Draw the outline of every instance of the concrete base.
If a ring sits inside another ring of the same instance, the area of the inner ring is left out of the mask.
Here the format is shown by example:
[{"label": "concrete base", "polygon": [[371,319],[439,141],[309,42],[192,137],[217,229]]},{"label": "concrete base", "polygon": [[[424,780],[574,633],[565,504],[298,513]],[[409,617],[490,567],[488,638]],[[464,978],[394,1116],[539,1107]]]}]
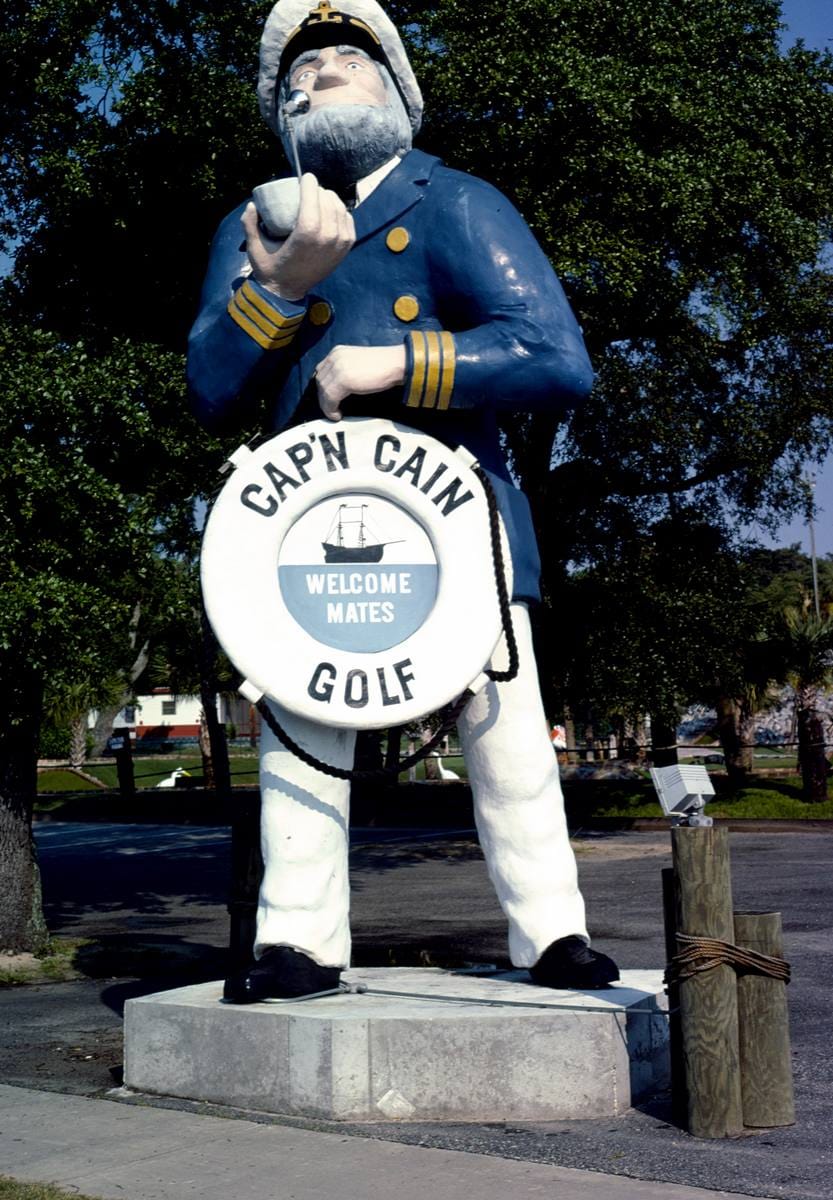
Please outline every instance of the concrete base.
[{"label": "concrete base", "polygon": [[275,1113],[353,1121],[539,1121],[616,1115],[668,1083],[668,1025],[660,971],[624,971],[621,987],[595,992],[557,991],[533,986],[524,971],[477,974],[429,969],[352,969],[343,973],[345,983],[367,986],[367,993],[239,1006],[222,1004],[220,983],[193,986],[128,1001],[125,1007],[125,1084],[129,1089]]}]

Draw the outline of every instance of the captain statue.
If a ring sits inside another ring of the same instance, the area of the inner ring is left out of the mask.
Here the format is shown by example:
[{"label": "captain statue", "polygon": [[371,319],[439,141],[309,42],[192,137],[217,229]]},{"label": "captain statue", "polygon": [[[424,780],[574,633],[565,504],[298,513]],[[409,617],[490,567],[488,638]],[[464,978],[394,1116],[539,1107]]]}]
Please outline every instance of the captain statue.
[{"label": "captain statue", "polygon": [[[573,852],[568,839],[558,767],[548,735],[530,633],[528,606],[539,601],[539,560],[527,500],[513,484],[501,452],[498,421],[502,410],[568,412],[589,393],[593,377],[578,325],[545,255],[513,205],[490,185],[411,147],[421,122],[422,98],[401,39],[376,0],[347,0],[336,9],[325,0],[279,0],[266,21],[260,52],[259,100],[263,116],[291,154],[293,140],[303,169],[297,222],[285,240],[268,237],[250,201],[225,218],[214,240],[199,313],[189,343],[188,370],[194,413],[207,428],[224,433],[251,423],[264,396],[274,431],[320,417],[383,416],[470,451],[489,475],[510,543],[513,573],[512,617],[519,654],[519,674],[509,682],[491,682],[468,703],[457,725],[471,784],[479,840],[508,925],[510,960],[542,987],[603,988],[619,976],[613,961],[590,948]],[[311,994],[334,988],[350,958],[348,851],[349,784],[304,764],[265,726],[261,743],[263,879],[259,897],[254,965],[225,981],[225,1000],[238,1003]],[[305,720],[273,705],[282,726],[308,753],[340,767],[351,767],[356,733]],[[298,90],[310,100],[300,109],[286,102]],[[461,597],[461,622],[471,598]]]}]

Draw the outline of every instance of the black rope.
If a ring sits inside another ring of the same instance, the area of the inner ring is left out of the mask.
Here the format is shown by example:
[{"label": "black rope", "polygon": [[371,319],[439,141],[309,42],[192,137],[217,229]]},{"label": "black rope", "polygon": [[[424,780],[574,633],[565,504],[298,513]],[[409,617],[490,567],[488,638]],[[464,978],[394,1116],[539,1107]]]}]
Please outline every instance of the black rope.
[{"label": "black rope", "polygon": [[[260,699],[256,706],[263,719],[278,739],[297,757],[307,765],[331,777],[354,781],[396,777],[431,754],[453,728],[466,705],[474,694],[468,687],[455,701],[440,710],[441,722],[440,727],[430,740],[398,764],[369,769],[341,768],[327,763],[308,752],[291,737],[278,721],[265,698]],[[508,669],[501,671],[486,669],[485,675],[494,682],[510,682],[518,673],[519,659],[512,619],[500,533],[499,510],[492,486],[487,473],[477,464],[473,469],[483,488],[487,502],[492,558],[503,632],[506,639],[509,657]]]},{"label": "black rope", "polygon": [[518,652],[511,615],[510,599],[508,593],[500,530],[498,505],[491,483],[485,470],[478,464],[473,467],[473,472],[480,481],[486,496],[489,515],[491,546],[494,572],[503,632],[506,639],[509,656],[509,665],[506,671],[488,670],[484,673],[494,682],[509,682],[517,676],[519,664]]},{"label": "black rope", "polygon": [[438,730],[426,744],[396,765],[371,769],[340,768],[319,759],[307,751],[290,736],[276,718],[265,698],[260,699],[256,706],[263,719],[278,739],[297,757],[307,765],[329,776],[353,782],[394,777],[413,766],[431,753],[455,726],[460,715],[474,694],[467,688],[454,702],[441,710],[443,720]]}]

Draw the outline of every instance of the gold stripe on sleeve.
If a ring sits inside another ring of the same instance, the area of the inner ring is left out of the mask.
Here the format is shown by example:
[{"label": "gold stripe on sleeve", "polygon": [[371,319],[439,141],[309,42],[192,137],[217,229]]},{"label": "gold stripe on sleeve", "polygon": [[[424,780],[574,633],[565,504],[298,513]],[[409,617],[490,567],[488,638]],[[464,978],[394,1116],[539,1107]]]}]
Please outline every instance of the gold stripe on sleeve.
[{"label": "gold stripe on sleeve", "polygon": [[276,328],[281,329],[297,328],[303,320],[305,314],[301,313],[290,317],[286,317],[272,309],[267,302],[260,297],[251,284],[248,278],[240,288],[240,292],[258,311],[266,320],[271,322]]},{"label": "gold stripe on sleeve", "polygon": [[236,324],[264,350],[271,350],[275,348],[274,341],[251,322],[235,304],[233,299],[228,305],[227,310],[229,315]]},{"label": "gold stripe on sleeve", "polygon": [[442,348],[442,370],[439,394],[437,402],[437,410],[447,410],[449,406],[454,382],[456,354],[454,341],[452,335],[448,331],[443,331],[439,334]]},{"label": "gold stripe on sleeve", "polygon": [[427,346],[427,372],[424,398],[422,404],[423,408],[435,408],[439,387],[441,360],[441,348],[438,334],[434,331],[430,331],[425,334]]},{"label": "gold stripe on sleeve", "polygon": [[426,371],[426,356],[425,335],[420,331],[415,331],[410,335],[412,345],[413,365],[411,382],[406,402],[407,406],[416,408],[420,407]]},{"label": "gold stripe on sleeve", "polygon": [[234,293],[227,307],[227,312],[235,322],[242,329],[265,350],[281,349],[289,345],[294,339],[303,314],[298,319],[293,319],[295,323],[291,326],[283,328],[262,316],[261,311],[250,302],[245,294],[245,284]]},{"label": "gold stripe on sleeve", "polygon": [[279,340],[284,343],[292,339],[295,335],[295,328],[285,330],[278,327],[274,322],[263,317],[260,312],[247,298],[241,288],[233,297],[232,303],[255,325],[268,337],[273,341]]}]

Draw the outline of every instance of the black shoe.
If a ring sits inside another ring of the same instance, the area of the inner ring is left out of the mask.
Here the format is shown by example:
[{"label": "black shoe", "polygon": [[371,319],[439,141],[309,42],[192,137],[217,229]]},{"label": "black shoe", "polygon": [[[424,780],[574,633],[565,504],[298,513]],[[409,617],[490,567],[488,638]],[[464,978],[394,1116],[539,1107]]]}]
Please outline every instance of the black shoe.
[{"label": "black shoe", "polygon": [[553,942],[530,971],[533,982],[540,986],[555,988],[594,990],[606,987],[613,981],[619,978],[619,969],[610,957],[591,949],[581,937],[569,936]]},{"label": "black shoe", "polygon": [[305,954],[286,946],[278,946],[264,952],[260,959],[250,968],[231,977],[225,981],[223,999],[228,1002],[240,1004],[254,1003],[269,998],[293,998],[335,989],[339,986],[340,968],[320,966]]}]

